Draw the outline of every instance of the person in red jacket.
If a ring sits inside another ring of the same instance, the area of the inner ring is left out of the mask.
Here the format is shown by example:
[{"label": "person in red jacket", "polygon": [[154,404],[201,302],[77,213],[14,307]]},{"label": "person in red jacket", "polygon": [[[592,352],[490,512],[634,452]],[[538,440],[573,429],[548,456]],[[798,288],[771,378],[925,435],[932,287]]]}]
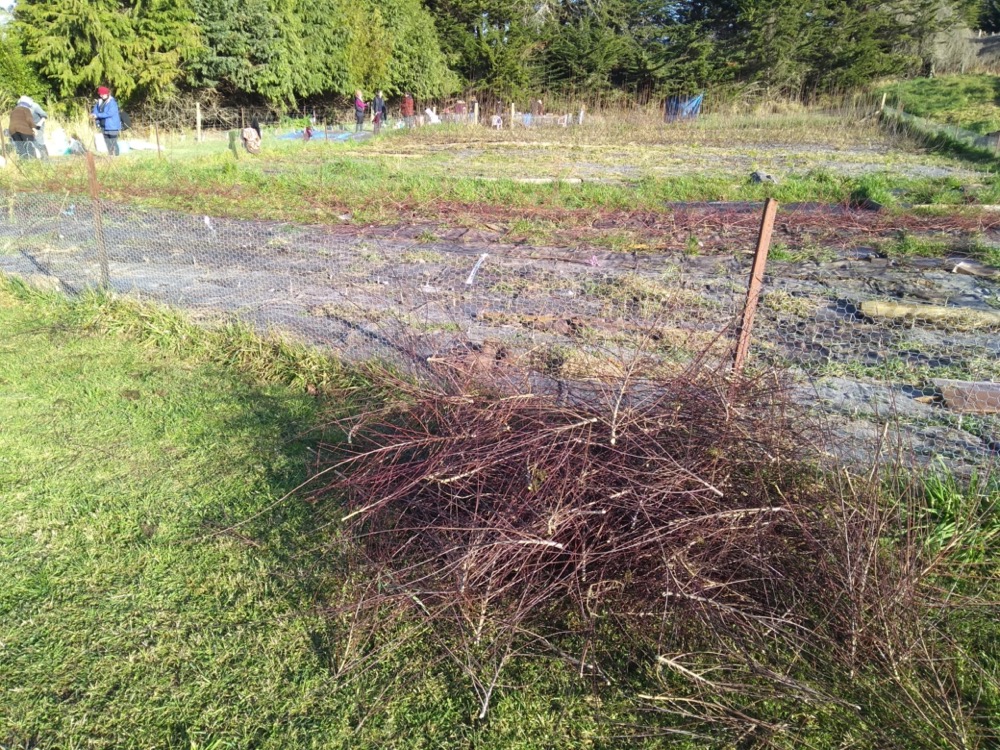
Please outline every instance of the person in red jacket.
[{"label": "person in red jacket", "polygon": [[413,97],[410,93],[406,93],[404,96],[401,107],[401,113],[407,128],[412,128],[414,123],[414,113],[415,109]]}]

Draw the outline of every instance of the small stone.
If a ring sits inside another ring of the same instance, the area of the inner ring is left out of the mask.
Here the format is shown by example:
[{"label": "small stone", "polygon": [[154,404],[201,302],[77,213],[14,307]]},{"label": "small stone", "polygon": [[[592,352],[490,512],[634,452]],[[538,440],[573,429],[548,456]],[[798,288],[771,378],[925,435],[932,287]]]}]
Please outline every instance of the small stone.
[{"label": "small stone", "polygon": [[772,174],[759,170],[750,173],[750,180],[754,183],[763,183],[778,184],[777,178]]}]

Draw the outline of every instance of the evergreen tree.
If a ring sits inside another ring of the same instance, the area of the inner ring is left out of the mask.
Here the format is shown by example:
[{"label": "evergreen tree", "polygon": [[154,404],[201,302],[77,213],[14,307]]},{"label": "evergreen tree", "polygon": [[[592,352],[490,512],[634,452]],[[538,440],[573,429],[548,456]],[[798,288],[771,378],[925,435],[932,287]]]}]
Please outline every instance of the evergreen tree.
[{"label": "evergreen tree", "polygon": [[279,40],[274,17],[266,0],[193,0],[194,11],[205,43],[202,53],[191,61],[188,69],[189,83],[194,86],[216,88],[225,95],[232,96],[242,93],[259,93],[258,72],[275,57]]},{"label": "evergreen tree", "polygon": [[200,36],[187,0],[19,0],[14,10],[15,28],[22,38],[27,59],[59,96],[91,94],[94,87],[105,83],[113,87],[119,95],[126,98],[134,94],[152,97],[161,97],[172,91],[182,76],[182,64],[200,50]]},{"label": "evergreen tree", "polygon": [[38,77],[28,63],[23,53],[21,42],[12,27],[5,25],[0,27],[0,107],[7,108],[13,105],[18,98],[25,95],[40,98],[47,92]]},{"label": "evergreen tree", "polygon": [[228,97],[240,93],[256,95],[275,105],[290,105],[303,98],[323,94],[349,95],[358,88],[368,93],[381,87],[388,95],[406,90],[425,96],[445,94],[455,89],[458,80],[446,65],[430,14],[415,0],[214,0],[195,0],[195,10],[206,41],[206,51],[190,65],[191,85],[215,87]]},{"label": "evergreen tree", "polygon": [[535,6],[524,0],[427,0],[427,6],[432,11],[446,58],[466,83],[503,97],[509,97],[530,92],[538,82],[537,58],[544,45],[544,29],[550,6],[543,4]]},{"label": "evergreen tree", "polygon": [[448,67],[432,17],[422,6],[418,0],[379,0],[377,4],[381,11],[388,44],[375,47],[377,55],[384,55],[384,77],[371,79],[369,89],[382,88],[387,95],[396,95],[408,91],[419,97],[429,97],[452,93],[459,88],[459,77]]}]

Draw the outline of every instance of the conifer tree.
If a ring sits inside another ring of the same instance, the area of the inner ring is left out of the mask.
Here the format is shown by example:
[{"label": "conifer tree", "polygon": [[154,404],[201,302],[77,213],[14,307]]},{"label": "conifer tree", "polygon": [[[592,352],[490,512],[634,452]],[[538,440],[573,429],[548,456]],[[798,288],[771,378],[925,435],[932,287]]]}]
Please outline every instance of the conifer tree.
[{"label": "conifer tree", "polygon": [[197,53],[201,46],[200,35],[190,8],[185,0],[19,0],[15,8],[15,29],[21,36],[27,59],[58,96],[72,96],[90,93],[99,84],[110,84],[122,97],[138,94],[154,98],[163,96],[172,91],[183,75],[182,64]]}]

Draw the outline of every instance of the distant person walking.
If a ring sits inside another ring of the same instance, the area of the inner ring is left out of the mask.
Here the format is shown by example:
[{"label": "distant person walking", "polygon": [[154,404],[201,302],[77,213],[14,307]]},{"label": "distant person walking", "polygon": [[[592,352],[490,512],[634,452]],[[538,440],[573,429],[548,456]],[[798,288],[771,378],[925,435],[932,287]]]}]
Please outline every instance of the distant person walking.
[{"label": "distant person walking", "polygon": [[21,99],[10,113],[8,130],[16,152],[19,158],[28,159],[37,157],[35,142],[36,136],[33,114],[30,107]]},{"label": "distant person walking", "polygon": [[110,156],[119,156],[118,138],[122,127],[121,117],[118,103],[111,95],[110,90],[106,87],[102,86],[97,89],[98,97],[91,114],[97,125],[101,130],[107,147],[107,151]]},{"label": "distant person walking", "polygon": [[380,132],[380,128],[387,118],[387,107],[383,96],[383,92],[380,89],[376,94],[372,104],[372,119],[374,127],[374,132],[376,135]]},{"label": "distant person walking", "polygon": [[407,128],[412,128],[414,124],[414,119],[415,107],[413,98],[410,93],[405,93],[401,106],[401,115]]},{"label": "distant person walking", "polygon": [[367,105],[362,96],[362,92],[359,90],[355,92],[355,99],[354,104],[356,128],[355,132],[361,132],[363,128],[365,113],[368,105]]},{"label": "distant person walking", "polygon": [[543,114],[543,105],[541,100],[539,99],[533,101],[530,107],[530,113],[526,119],[529,126],[538,124],[539,121]]},{"label": "distant person walking", "polygon": [[35,145],[41,158],[48,159],[48,152],[45,143],[45,137],[44,130],[46,121],[49,117],[43,108],[39,105],[30,97],[26,96],[22,96],[17,103],[25,105],[31,110],[33,118],[35,131]]}]

